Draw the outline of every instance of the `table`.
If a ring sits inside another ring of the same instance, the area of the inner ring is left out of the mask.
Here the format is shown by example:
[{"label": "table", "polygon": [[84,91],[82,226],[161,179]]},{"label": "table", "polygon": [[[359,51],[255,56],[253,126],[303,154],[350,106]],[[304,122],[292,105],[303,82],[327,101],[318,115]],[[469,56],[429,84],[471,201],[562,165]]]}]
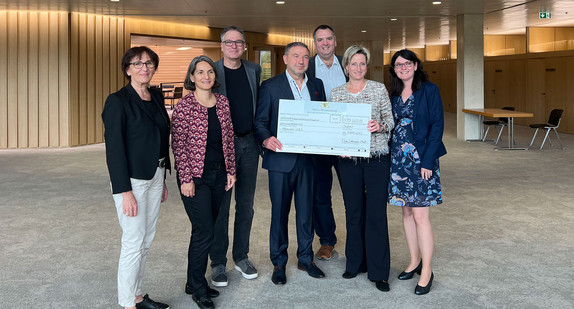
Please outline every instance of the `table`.
[{"label": "table", "polygon": [[482,108],[480,109],[463,109],[462,111],[466,113],[475,114],[480,116],[479,120],[481,124],[485,116],[495,118],[504,117],[508,117],[508,147],[496,147],[495,150],[527,150],[527,148],[516,148],[514,144],[514,117],[533,117],[533,113],[506,110],[497,108]]}]

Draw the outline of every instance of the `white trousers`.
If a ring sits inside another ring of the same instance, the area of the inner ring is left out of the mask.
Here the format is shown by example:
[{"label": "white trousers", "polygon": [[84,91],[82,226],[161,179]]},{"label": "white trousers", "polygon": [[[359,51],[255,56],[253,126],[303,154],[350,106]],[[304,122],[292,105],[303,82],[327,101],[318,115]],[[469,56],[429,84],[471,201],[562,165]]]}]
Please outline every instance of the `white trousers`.
[{"label": "white trousers", "polygon": [[122,204],[123,198],[121,193],[113,195],[120,225],[122,229],[121,251],[118,268],[118,304],[124,307],[135,306],[135,295],[142,295],[142,286],[145,269],[146,257],[156,232],[156,225],[159,214],[163,187],[165,168],[158,168],[154,176],[151,180],[131,179],[132,190],[138,205],[137,215],[134,217],[129,217],[123,214]]}]

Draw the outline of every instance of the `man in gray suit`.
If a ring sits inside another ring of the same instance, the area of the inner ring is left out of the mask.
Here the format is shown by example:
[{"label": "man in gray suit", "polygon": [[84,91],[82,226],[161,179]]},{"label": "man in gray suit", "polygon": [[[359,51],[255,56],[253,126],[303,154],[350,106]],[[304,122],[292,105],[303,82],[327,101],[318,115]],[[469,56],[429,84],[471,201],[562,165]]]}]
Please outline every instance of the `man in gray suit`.
[{"label": "man in gray suit", "polygon": [[[261,68],[258,64],[241,59],[246,47],[244,32],[241,28],[234,26],[224,28],[221,34],[221,48],[224,58],[215,63],[219,82],[221,86],[213,91],[223,94],[229,99],[231,114],[235,135],[235,152],[237,180],[235,188],[235,209],[234,236],[232,250],[232,254],[236,269],[247,279],[255,279],[258,275],[257,270],[248,258],[250,234],[254,212],[253,208],[260,149],[253,132],[253,121],[256,109],[257,96],[260,84]],[[229,207],[220,209],[220,214],[215,226],[215,230],[210,254],[212,262],[212,284],[217,287],[227,286],[226,264],[227,260],[226,255],[229,243],[228,235]]]}]

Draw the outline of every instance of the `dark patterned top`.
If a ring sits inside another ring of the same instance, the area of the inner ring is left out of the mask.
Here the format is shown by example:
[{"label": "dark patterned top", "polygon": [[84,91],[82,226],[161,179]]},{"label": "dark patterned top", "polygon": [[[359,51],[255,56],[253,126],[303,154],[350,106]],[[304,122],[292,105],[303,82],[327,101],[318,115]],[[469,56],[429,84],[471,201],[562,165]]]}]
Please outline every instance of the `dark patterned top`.
[{"label": "dark patterned top", "polygon": [[[175,167],[179,175],[181,184],[191,183],[194,177],[202,177],[204,165],[207,140],[208,122],[208,108],[201,105],[195,97],[193,92],[191,92],[181,99],[174,109],[172,116],[172,149],[175,159]],[[223,152],[225,159],[226,170],[228,175],[235,175],[234,131],[230,115],[229,102],[227,98],[221,94],[213,93],[216,97],[216,111],[222,130],[222,136]]]},{"label": "dark patterned top", "polygon": [[426,207],[436,205],[442,203],[442,192],[440,178],[439,160],[435,159],[432,170],[432,175],[428,180],[424,180],[421,175],[421,159],[417,150],[414,144],[413,115],[416,102],[412,94],[404,104],[400,96],[394,97],[392,103],[394,116],[396,125],[392,136],[391,145],[391,175],[389,185],[389,203],[396,206],[419,207]]}]

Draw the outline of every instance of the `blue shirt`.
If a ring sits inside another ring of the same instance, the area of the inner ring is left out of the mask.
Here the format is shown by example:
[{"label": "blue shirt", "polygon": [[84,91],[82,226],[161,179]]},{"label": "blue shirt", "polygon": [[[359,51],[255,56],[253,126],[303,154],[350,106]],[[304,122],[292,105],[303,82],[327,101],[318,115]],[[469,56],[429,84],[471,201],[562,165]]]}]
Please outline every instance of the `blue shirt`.
[{"label": "blue shirt", "polygon": [[315,57],[315,77],[321,79],[323,82],[327,100],[330,100],[330,94],[333,89],[345,83],[346,81],[345,75],[342,67],[338,60],[338,58],[333,55],[334,61],[329,69],[327,66],[317,54]]},{"label": "blue shirt", "polygon": [[292,78],[290,74],[286,71],[285,73],[287,76],[288,81],[295,100],[300,100],[311,101],[310,93],[309,92],[307,87],[307,83],[308,79],[306,73],[305,75],[301,89],[299,89],[299,87],[296,81]]}]

